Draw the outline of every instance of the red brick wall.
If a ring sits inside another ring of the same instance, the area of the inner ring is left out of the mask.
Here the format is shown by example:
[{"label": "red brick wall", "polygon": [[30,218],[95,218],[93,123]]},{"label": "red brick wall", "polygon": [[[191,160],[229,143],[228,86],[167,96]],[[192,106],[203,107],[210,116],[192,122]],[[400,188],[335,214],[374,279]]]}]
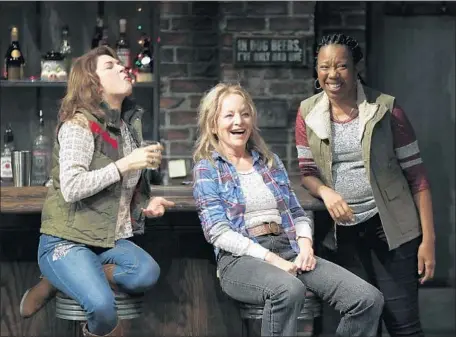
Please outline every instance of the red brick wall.
[{"label": "red brick wall", "polygon": [[284,105],[283,116],[287,122],[285,128],[262,128],[262,134],[272,149],[281,156],[290,171],[297,171],[297,165],[294,135],[294,123],[299,102],[314,93],[314,74],[313,61],[308,68],[235,68],[233,64],[233,39],[237,36],[283,36],[304,37],[308,39],[309,51],[313,58],[316,38],[331,32],[341,31],[356,37],[365,50],[366,20],[366,2],[329,2],[293,1],[249,2],[245,1],[219,2],[180,2],[168,1],[161,4],[161,72],[162,86],[161,107],[162,113],[161,134],[165,141],[167,158],[190,158],[193,144],[196,137],[196,108],[203,93],[219,81],[240,82],[252,95],[254,99]]},{"label": "red brick wall", "polygon": [[299,102],[304,98],[313,94],[312,68],[274,68],[270,67],[254,68],[234,68],[233,63],[233,39],[239,36],[260,35],[278,37],[304,37],[309,43],[310,52],[312,55],[314,36],[314,2],[275,2],[229,2],[220,4],[220,29],[222,44],[220,59],[221,67],[220,80],[225,81],[239,81],[252,95],[254,99],[282,104],[284,108],[282,118],[287,120],[287,128],[275,128],[265,127],[261,128],[263,136],[274,152],[278,153],[286,165],[291,169],[293,160],[296,156],[294,140],[294,123]]},{"label": "red brick wall", "polygon": [[[316,19],[317,25],[316,34],[318,39],[325,35],[333,33],[340,32],[353,37],[359,42],[365,57],[367,54],[367,43],[366,39],[367,29],[367,3],[354,1],[350,2],[343,2],[329,1],[327,2],[318,2],[316,10]],[[362,62],[363,69],[362,76],[366,76],[364,70],[366,64],[364,59]]]},{"label": "red brick wall", "polygon": [[161,11],[160,34],[162,47],[160,68],[162,84],[160,106],[162,115],[160,129],[161,136],[164,140],[166,158],[190,158],[193,144],[196,137],[196,108],[203,93],[218,82],[218,45],[219,41],[217,23],[218,4],[214,2],[180,2],[170,1],[161,3]]}]

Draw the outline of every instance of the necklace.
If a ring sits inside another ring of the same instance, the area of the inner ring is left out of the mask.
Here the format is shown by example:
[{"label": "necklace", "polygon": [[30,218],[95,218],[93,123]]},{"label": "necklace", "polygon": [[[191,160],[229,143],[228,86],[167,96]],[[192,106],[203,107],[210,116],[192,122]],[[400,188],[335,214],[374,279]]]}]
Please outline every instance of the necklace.
[{"label": "necklace", "polygon": [[333,113],[331,113],[332,120],[336,122],[343,123],[347,123],[345,122],[350,121],[355,118],[358,112],[358,109],[356,108],[352,108],[348,114],[349,118],[345,120],[342,120]]}]

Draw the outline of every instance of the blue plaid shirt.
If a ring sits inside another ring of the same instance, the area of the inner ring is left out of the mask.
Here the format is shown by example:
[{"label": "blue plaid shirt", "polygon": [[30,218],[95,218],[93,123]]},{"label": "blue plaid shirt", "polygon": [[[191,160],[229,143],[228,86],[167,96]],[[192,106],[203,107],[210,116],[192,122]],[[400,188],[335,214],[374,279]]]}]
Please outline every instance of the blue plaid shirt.
[{"label": "blue plaid shirt", "polygon": [[[250,237],[246,228],[244,217],[246,207],[245,200],[240,184],[239,176],[234,166],[214,150],[212,155],[215,165],[207,159],[197,162],[193,170],[193,194],[201,223],[206,240],[210,243],[214,241],[210,231],[216,224],[225,223],[233,230],[257,242],[256,237]],[[270,169],[257,151],[252,151],[253,167],[262,177],[264,182],[274,195],[282,221],[281,226],[288,236],[292,248],[299,254],[299,247],[296,240],[296,232],[295,225],[296,221],[305,221],[313,228],[312,218],[304,211],[291,187],[287,171],[278,156],[274,154],[274,165]],[[217,257],[219,249],[214,249]]]}]

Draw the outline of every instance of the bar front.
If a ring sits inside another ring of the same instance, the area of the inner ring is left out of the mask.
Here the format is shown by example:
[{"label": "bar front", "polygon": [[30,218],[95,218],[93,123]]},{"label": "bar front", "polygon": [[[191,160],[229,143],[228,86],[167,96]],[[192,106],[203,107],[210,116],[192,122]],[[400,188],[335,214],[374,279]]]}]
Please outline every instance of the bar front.
[{"label": "bar front", "polygon": [[[154,288],[146,293],[141,317],[133,320],[122,320],[122,336],[145,336],[151,334],[158,336],[241,336],[242,326],[238,306],[221,292],[216,273],[214,253],[211,246],[205,241],[196,211],[190,187],[181,185],[176,180],[174,185],[153,187],[154,195],[163,196],[176,202],[176,206],[168,211],[163,218],[148,219],[145,235],[137,236],[134,241],[152,255],[161,267],[161,276]],[[37,260],[37,249],[38,245],[41,209],[47,189],[43,187],[17,187],[1,188],[0,262],[1,278],[2,336],[70,336],[69,329],[74,336],[78,336],[79,331],[73,322],[55,318],[56,313],[55,300],[49,303],[31,319],[25,320],[19,316],[19,305],[23,293],[37,282],[40,276]],[[314,210],[321,210],[323,205],[300,187],[299,179],[294,178],[293,183],[303,207]]]}]

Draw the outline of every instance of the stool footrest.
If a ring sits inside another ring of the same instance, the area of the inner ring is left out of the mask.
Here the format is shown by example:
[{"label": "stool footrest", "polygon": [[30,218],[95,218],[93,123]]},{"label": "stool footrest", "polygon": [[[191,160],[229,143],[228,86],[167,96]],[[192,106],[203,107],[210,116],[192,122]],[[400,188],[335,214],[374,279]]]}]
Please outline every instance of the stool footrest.
[{"label": "stool footrest", "polygon": [[[115,304],[119,320],[123,320],[139,318],[143,311],[143,304],[144,294],[136,294],[132,295],[128,294],[115,292]],[[86,321],[86,314],[78,302],[61,292],[56,293],[56,317],[61,319],[77,321]]]}]

